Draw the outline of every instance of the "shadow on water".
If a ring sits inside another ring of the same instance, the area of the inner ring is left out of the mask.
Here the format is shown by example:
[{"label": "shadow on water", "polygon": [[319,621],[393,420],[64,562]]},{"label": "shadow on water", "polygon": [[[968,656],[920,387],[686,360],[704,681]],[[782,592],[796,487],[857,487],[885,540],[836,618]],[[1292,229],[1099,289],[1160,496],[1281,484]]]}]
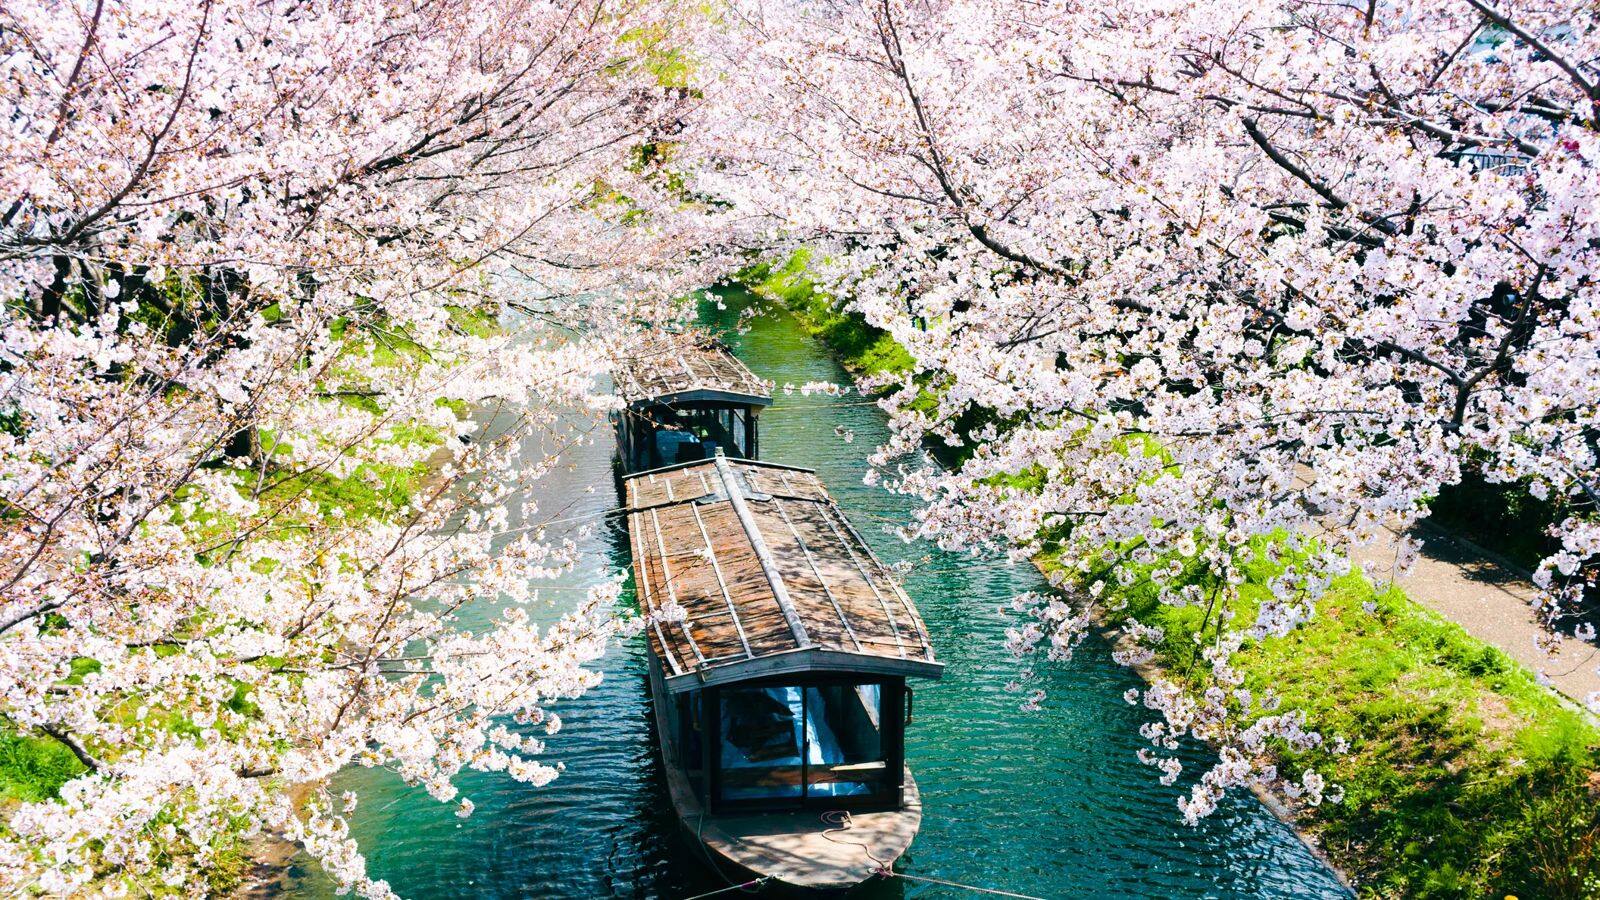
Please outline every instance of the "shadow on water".
[{"label": "shadow on water", "polygon": [[[905,586],[919,605],[947,669],[943,681],[918,685],[907,756],[924,794],[924,827],[901,867],[906,873],[1048,897],[1343,897],[1346,892],[1288,831],[1247,795],[1235,796],[1197,829],[1177,822],[1178,787],[1163,787],[1134,759],[1143,712],[1121,701],[1134,676],[1112,662],[1104,644],[1087,642],[1074,662],[1039,673],[1048,696],[1039,712],[1019,712],[1019,696],[1005,690],[1018,668],[1001,648],[1006,621],[997,609],[1017,593],[1042,587],[1037,573],[1024,566],[902,543],[886,531],[909,514],[909,501],[863,485],[864,458],[886,433],[882,414],[858,397],[785,395],[782,384],[846,380],[845,372],[785,314],[762,314],[744,335],[730,329],[736,312],[706,307],[706,315],[753,370],[781,386],[775,404],[761,418],[764,458],[816,468],[868,540],[888,562],[913,561]],[[606,678],[591,694],[557,706],[565,727],[550,741],[545,761],[564,764],[566,772],[548,787],[531,789],[502,776],[467,773],[460,782],[478,810],[467,820],[387,773],[358,769],[340,780],[364,790],[353,833],[368,851],[372,871],[406,897],[682,898],[725,886],[690,839],[678,833],[662,777],[647,695],[643,638],[614,649],[601,664]],[[568,465],[539,486],[539,508],[596,522],[614,503],[609,432],[601,426],[591,442],[569,450]],[[582,589],[629,565],[626,535],[616,519],[578,539],[580,564],[548,591],[550,619],[581,596]],[[976,896],[938,886],[897,881],[869,885],[856,893],[866,899]],[[328,897],[332,890],[313,866],[299,865],[289,881],[293,897]],[[1189,770],[1204,764],[1203,751],[1190,750]],[[841,426],[855,435],[848,444],[834,430]],[[730,293],[730,307],[746,299]]]}]

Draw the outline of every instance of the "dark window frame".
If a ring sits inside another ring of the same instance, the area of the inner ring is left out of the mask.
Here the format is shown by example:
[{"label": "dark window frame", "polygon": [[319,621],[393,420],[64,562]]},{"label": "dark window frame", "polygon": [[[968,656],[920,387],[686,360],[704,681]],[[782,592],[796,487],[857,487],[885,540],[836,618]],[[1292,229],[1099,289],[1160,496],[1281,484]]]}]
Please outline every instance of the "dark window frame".
[{"label": "dark window frame", "polygon": [[[703,689],[702,710],[703,769],[709,776],[703,799],[713,812],[767,810],[772,811],[818,809],[877,810],[897,809],[903,807],[904,785],[905,678],[863,673],[817,673],[798,677],[784,676],[737,682]],[[879,686],[879,739],[886,772],[881,790],[862,796],[811,796],[809,754],[805,745],[801,747],[801,797],[727,799],[722,797],[723,776],[720,749],[722,741],[722,689],[794,687],[802,690],[802,716],[808,701],[805,688],[844,685],[857,686],[874,683]]]},{"label": "dark window frame", "polygon": [[718,401],[689,401],[678,403],[653,403],[615,413],[619,455],[625,462],[626,469],[633,472],[674,465],[680,461],[665,458],[658,452],[655,435],[669,425],[692,429],[713,426],[721,433],[716,436],[726,456],[742,459],[756,459],[758,406]]}]

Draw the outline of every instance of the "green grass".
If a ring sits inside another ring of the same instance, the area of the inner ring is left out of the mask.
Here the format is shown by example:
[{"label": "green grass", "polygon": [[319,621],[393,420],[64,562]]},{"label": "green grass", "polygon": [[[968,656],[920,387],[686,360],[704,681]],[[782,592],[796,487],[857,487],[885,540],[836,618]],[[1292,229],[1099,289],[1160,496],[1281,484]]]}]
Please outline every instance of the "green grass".
[{"label": "green grass", "polygon": [[[58,798],[62,786],[86,770],[66,746],[48,737],[35,737],[18,734],[7,726],[0,734],[0,810],[24,802],[43,802]],[[244,844],[237,836],[245,831],[248,822],[232,822],[233,828],[214,838],[211,857],[204,873],[209,895],[226,895],[239,886],[249,866]],[[162,886],[132,882],[147,895],[171,893]],[[156,824],[167,821],[163,816]]]},{"label": "green grass", "polygon": [[[1528,670],[1392,589],[1379,593],[1357,573],[1335,582],[1314,620],[1284,637],[1246,643],[1233,661],[1252,691],[1277,690],[1285,708],[1305,711],[1311,728],[1349,741],[1349,751],[1341,756],[1325,748],[1301,755],[1275,749],[1279,767],[1292,777],[1311,766],[1345,789],[1344,802],[1300,810],[1302,826],[1317,836],[1333,860],[1355,879],[1364,897],[1600,897],[1600,729],[1537,683]],[[1148,585],[1125,589],[1126,615],[1166,629],[1156,661],[1169,676],[1199,692],[1205,666],[1191,664],[1204,609],[1161,605]],[[1247,622],[1279,566],[1261,558],[1249,573],[1236,613]]]},{"label": "green grass", "polygon": [[40,802],[58,797],[61,786],[85,771],[84,767],[66,746],[49,737],[36,737],[19,734],[6,728],[0,735],[0,802]]},{"label": "green grass", "polygon": [[272,491],[285,498],[302,496],[316,504],[319,516],[328,516],[336,509],[346,518],[356,520],[393,521],[400,511],[409,505],[431,472],[425,462],[405,468],[381,463],[364,463],[351,476],[340,478],[321,472],[300,473],[282,480]]},{"label": "green grass", "polygon": [[871,325],[858,313],[845,310],[836,297],[819,290],[807,271],[812,255],[802,248],[780,264],[764,262],[740,272],[736,279],[751,291],[790,310],[807,331],[828,346],[846,368],[858,375],[898,374],[910,371],[914,363],[910,354],[887,333]]}]

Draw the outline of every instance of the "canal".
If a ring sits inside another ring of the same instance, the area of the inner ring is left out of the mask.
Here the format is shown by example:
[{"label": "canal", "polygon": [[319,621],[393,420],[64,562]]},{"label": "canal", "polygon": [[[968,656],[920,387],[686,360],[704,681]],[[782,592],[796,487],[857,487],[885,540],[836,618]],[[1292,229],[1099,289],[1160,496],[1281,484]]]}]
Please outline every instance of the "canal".
[{"label": "canal", "polygon": [[[1038,712],[1019,712],[1020,696],[1005,689],[1018,667],[1002,648],[1006,619],[997,611],[1012,595],[1043,586],[1031,568],[900,542],[886,530],[907,517],[910,501],[861,484],[867,453],[887,434],[883,415],[858,396],[784,394],[782,384],[847,380],[847,374],[785,313],[763,313],[741,334],[729,328],[735,316],[706,306],[706,313],[752,370],[780,386],[774,405],[760,418],[763,459],[816,468],[846,512],[886,561],[911,563],[904,586],[919,606],[947,671],[942,682],[920,684],[906,750],[924,799],[923,829],[901,867],[912,874],[1048,897],[1345,897],[1336,879],[1284,827],[1247,794],[1235,795],[1197,829],[1181,825],[1174,803],[1182,787],[1163,787],[1134,757],[1145,712],[1121,700],[1135,676],[1113,663],[1103,643],[1087,641],[1073,663],[1040,674],[1047,696]],[[640,637],[614,649],[603,662],[605,680],[595,691],[558,707],[565,726],[549,743],[546,761],[564,763],[567,772],[546,788],[531,789],[502,776],[468,773],[460,783],[478,809],[468,820],[383,772],[357,770],[340,778],[364,793],[352,825],[376,876],[406,897],[680,898],[726,885],[706,870],[694,847],[677,835],[654,748],[645,677],[645,643]],[[584,556],[577,568],[546,591],[553,611],[577,600],[583,588],[629,565],[627,539],[619,520],[603,516],[618,501],[612,486],[610,432],[602,427],[568,454],[567,465],[539,485],[541,517],[570,520],[550,533],[577,540]],[[982,896],[938,886],[898,880],[862,889],[863,898]],[[326,897],[332,890],[312,865],[301,862],[289,873],[290,896]],[[1195,749],[1190,770],[1204,760]],[[748,298],[729,295],[733,308]]]}]

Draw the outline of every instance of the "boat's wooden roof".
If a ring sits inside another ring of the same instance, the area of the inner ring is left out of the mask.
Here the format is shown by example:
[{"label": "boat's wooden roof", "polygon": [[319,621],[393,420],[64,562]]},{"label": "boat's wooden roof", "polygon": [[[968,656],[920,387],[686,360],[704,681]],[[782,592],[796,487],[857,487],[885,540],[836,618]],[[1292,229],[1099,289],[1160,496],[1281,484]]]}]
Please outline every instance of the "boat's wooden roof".
[{"label": "boat's wooden roof", "polygon": [[613,372],[619,394],[627,404],[719,401],[764,406],[771,404],[771,385],[755,375],[714,337],[699,329],[676,331],[658,329],[641,333],[614,355]]},{"label": "boat's wooden roof", "polygon": [[683,618],[658,617],[648,629],[652,648],[661,660],[669,689],[676,691],[702,685],[808,671],[845,671],[928,677],[940,675],[923,621],[908,597],[845,517],[813,471],[720,456],[630,476],[626,488],[635,575],[642,607],[648,615],[681,606]]}]

